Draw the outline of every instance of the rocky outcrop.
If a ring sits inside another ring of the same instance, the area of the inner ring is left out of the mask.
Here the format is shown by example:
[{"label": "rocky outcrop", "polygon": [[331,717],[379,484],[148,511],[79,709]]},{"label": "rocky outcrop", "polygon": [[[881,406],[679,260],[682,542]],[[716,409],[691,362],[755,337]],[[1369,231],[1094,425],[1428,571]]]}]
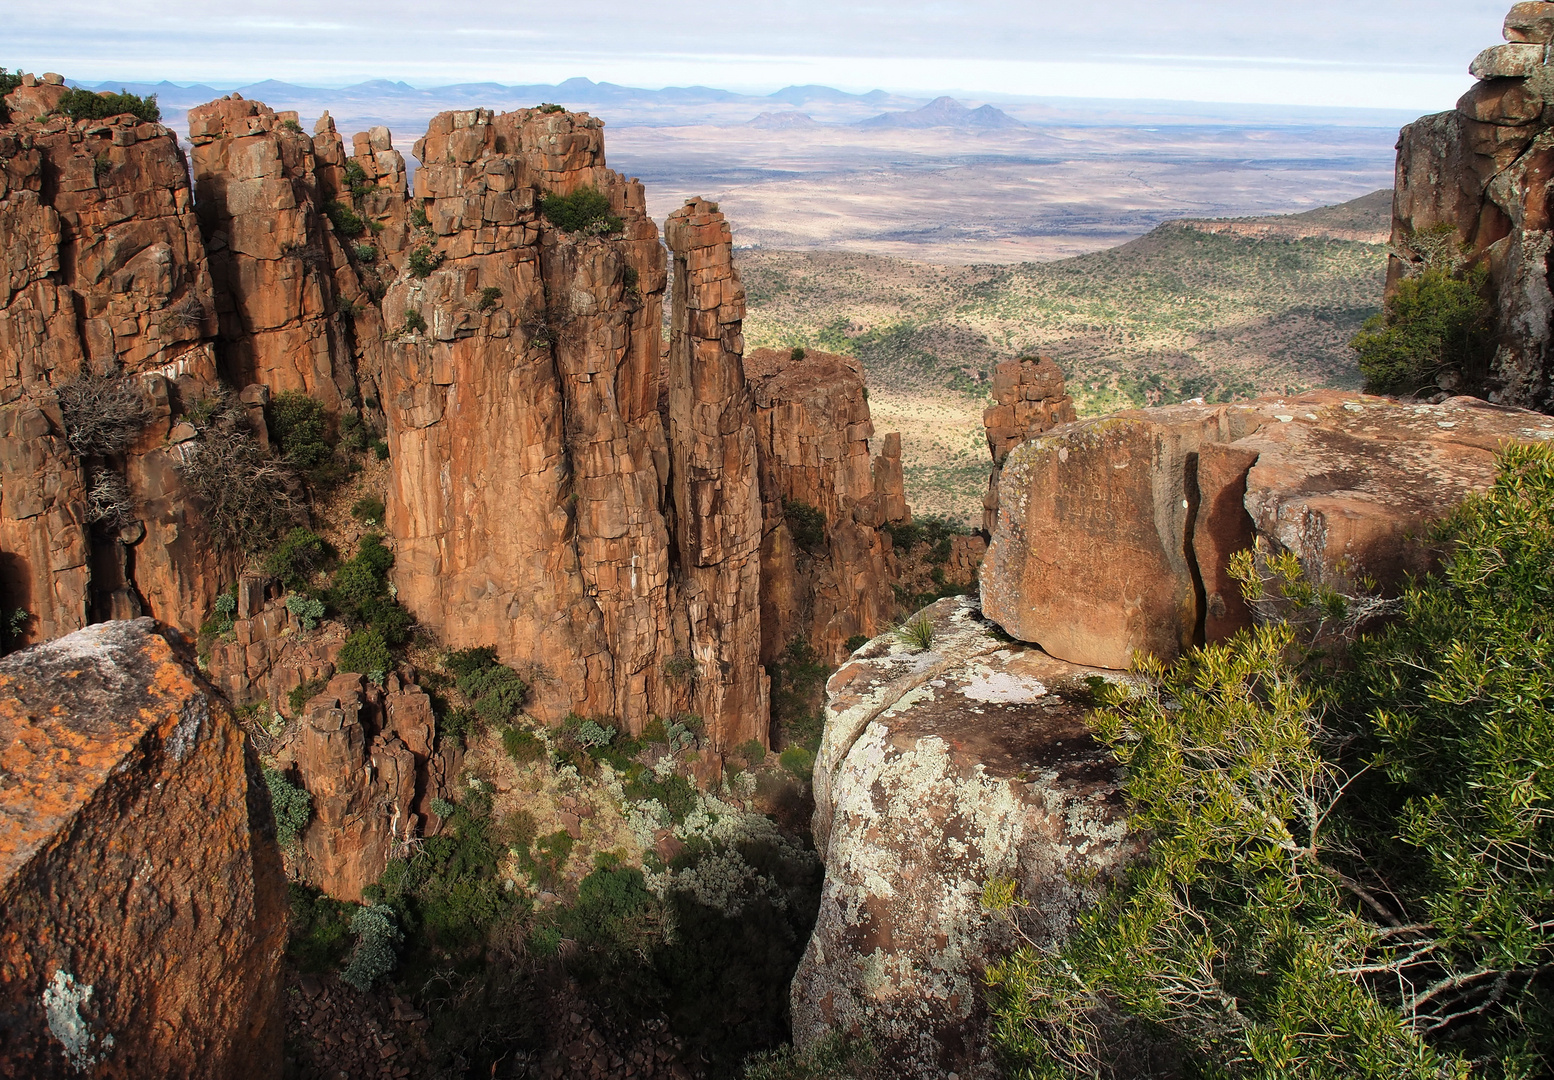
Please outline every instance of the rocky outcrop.
[{"label": "rocky outcrop", "polygon": [[1107,881],[1142,846],[1127,833],[1118,766],[1087,732],[1084,708],[1064,695],[1093,673],[1002,638],[967,597],[938,601],[921,614],[933,627],[932,644],[922,651],[889,634],[862,648],[828,683],[824,740],[815,766],[815,838],[827,867],[817,924],[792,985],[794,1040],[807,1047],[830,1031],[867,1037],[895,1076],[932,1080],[998,1076],[989,1044],[982,971],[1015,944],[1009,926],[982,908],[983,890],[993,879],[1013,879],[1033,916],[1025,931],[1042,946],[1063,941],[1079,912],[1096,901]]},{"label": "rocky outcrop", "polygon": [[[199,215],[216,282],[223,374],[233,387],[262,384],[274,392],[301,390],[319,399],[335,414],[356,396],[355,367],[345,319],[337,316],[341,300],[358,301],[361,290],[342,243],[324,212],[327,200],[319,185],[319,159],[314,142],[299,126],[296,113],[280,113],[235,94],[190,110],[188,115]],[[326,161],[338,157],[338,148],[324,135]]]},{"label": "rocky outcrop", "polygon": [[1554,98],[1554,77],[1549,66],[1548,44],[1554,36],[1554,4],[1519,3],[1504,22],[1507,44],[1483,50],[1470,69],[1478,84],[1464,94],[1454,111],[1424,117],[1403,129],[1398,145],[1388,290],[1417,268],[1431,252],[1465,244],[1468,260],[1488,266],[1494,300],[1497,348],[1488,371],[1444,371],[1438,381],[1445,390],[1487,394],[1492,401],[1548,411],[1554,404],[1554,295],[1549,286],[1549,257],[1554,240],[1549,211],[1549,177],[1554,174],[1554,138],[1545,104]]},{"label": "rocky outcrop", "polygon": [[1047,357],[1022,357],[1002,362],[996,367],[992,389],[994,404],[985,409],[983,421],[993,465],[988,491],[984,499],[984,531],[991,534],[997,519],[999,474],[1005,458],[1015,446],[1061,423],[1073,421],[1077,416],[1072,398],[1066,393],[1064,374],[1057,364]]},{"label": "rocky outcrop", "polygon": [[[60,115],[0,128],[0,244],[6,252],[0,297],[0,484],[0,582],[5,610],[28,613],[21,642],[47,640],[98,619],[150,614],[170,625],[192,628],[205,618],[218,588],[219,566],[198,511],[183,495],[170,436],[174,409],[213,387],[217,373],[209,339],[216,327],[212,281],[194,211],[185,160],[172,131],[125,114],[106,121],[70,122]],[[135,376],[144,397],[144,428],[129,446],[102,452],[68,444],[59,393],[82,378]],[[22,87],[7,98],[15,121],[42,115],[36,105],[63,92],[58,82]],[[93,492],[122,491],[117,513],[105,514]]]},{"label": "rocky outcrop", "polygon": [[298,722],[275,755],[278,766],[293,771],[311,796],[313,815],[302,837],[303,869],[308,880],[335,898],[360,903],[364,888],[380,879],[389,859],[411,839],[436,829],[429,804],[449,793],[458,774],[459,754],[450,748],[436,749],[435,721],[430,699],[420,688],[390,675],[383,690],[356,673],[336,675],[323,691],[308,701]]},{"label": "rocky outcrop", "polygon": [[0,1075],[38,1077],[172,1076],[215,1079],[279,1077],[281,1068],[280,967],[287,920],[286,887],[263,780],[226,706],[183,664],[149,619],[100,624],[0,660],[0,975]]},{"label": "rocky outcrop", "polygon": [[335,673],[335,663],[345,638],[345,627],[334,621],[310,628],[289,612],[276,582],[262,575],[241,576],[236,591],[237,603],[231,633],[212,644],[206,667],[211,681],[239,708],[264,702],[286,719],[294,718],[288,701],[291,691],[304,684],[327,682]]},{"label": "rocky outcrop", "polygon": [[[876,491],[868,444],[873,434],[861,367],[854,358],[812,351],[797,359],[786,352],[760,348],[745,357],[745,374],[753,395],[764,526],[761,557],[761,613],[762,661],[773,662],[795,635],[802,635],[828,664],[837,664],[848,655],[847,641],[858,635],[873,637],[890,621],[895,601],[890,585],[896,578],[890,544],[877,528],[884,523],[887,498]],[[897,521],[906,510],[902,495]]]},{"label": "rocky outcrop", "polygon": [[1465,397],[1430,406],[1326,390],[1298,397],[1219,406],[1185,405],[1132,411],[1059,426],[1011,451],[1002,468],[999,512],[981,580],[983,610],[1009,633],[1066,660],[1114,669],[1128,668],[1136,651],[1171,660],[1195,643],[1223,639],[1251,622],[1227,569],[1230,554],[1254,546],[1297,554],[1309,580],[1350,593],[1370,582],[1392,594],[1408,576],[1429,569],[1434,553],[1422,542],[1431,524],[1470,492],[1487,488],[1496,474],[1496,450],[1507,443],[1554,438],[1554,419]]}]

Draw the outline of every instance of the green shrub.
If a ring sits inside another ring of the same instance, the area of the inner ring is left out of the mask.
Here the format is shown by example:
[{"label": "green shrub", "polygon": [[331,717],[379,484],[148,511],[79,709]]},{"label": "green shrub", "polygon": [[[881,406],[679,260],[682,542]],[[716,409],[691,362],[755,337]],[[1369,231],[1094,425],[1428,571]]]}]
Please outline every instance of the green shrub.
[{"label": "green shrub", "polygon": [[565,232],[583,232],[589,235],[616,233],[624,229],[624,221],[611,212],[609,196],[595,187],[585,185],[566,195],[553,192],[542,195],[541,209],[544,216],[550,223]]},{"label": "green shrub", "polygon": [[873,1075],[872,1068],[877,1063],[877,1055],[869,1042],[829,1032],[806,1051],[800,1052],[791,1046],[784,1046],[776,1050],[759,1052],[745,1059],[743,1080],[860,1080]]},{"label": "green shrub", "polygon": [[848,638],[844,645],[845,649],[849,655],[858,651],[872,639],[866,634],[857,634]]},{"label": "green shrub", "polygon": [[1459,269],[1447,242],[1452,227],[1446,225],[1445,232],[1414,239],[1428,249],[1422,273],[1402,279],[1381,312],[1371,318],[1349,344],[1357,353],[1367,390],[1378,393],[1412,394],[1434,390],[1438,376],[1448,372],[1473,385],[1482,379],[1493,351],[1493,306],[1488,298],[1488,267],[1482,264],[1470,270]]},{"label": "green shrub", "polygon": [[158,122],[162,118],[155,94],[143,97],[122,90],[118,93],[98,93],[78,88],[69,88],[60,100],[57,109],[72,121],[89,120],[102,120],[126,113],[133,115],[142,122]]},{"label": "green shrub", "polygon": [[663,663],[663,672],[667,680],[675,683],[695,680],[699,676],[700,666],[697,660],[689,654],[683,653],[677,653],[665,659]]},{"label": "green shrub", "polygon": [[310,584],[315,574],[327,566],[330,560],[330,553],[323,539],[311,530],[303,527],[298,527],[289,531],[267,558],[265,564],[266,572],[280,579],[289,590],[303,590]]},{"label": "green shrub", "polygon": [[353,504],[351,514],[354,519],[369,524],[380,524],[384,519],[386,512],[386,506],[384,501],[381,497],[374,495],[364,495]]},{"label": "green shrub", "polygon": [[476,717],[485,724],[505,724],[521,710],[528,686],[516,671],[498,662],[495,648],[486,646],[453,651],[444,655],[443,666],[454,677],[455,685],[468,701]]},{"label": "green shrub", "polygon": [[268,549],[276,540],[305,519],[305,506],[297,496],[297,477],[292,467],[261,448],[249,430],[246,412],[231,394],[217,393],[194,402],[185,414],[197,429],[197,438],[183,444],[177,470],[195,505],[200,509],[219,550],[253,555]]},{"label": "green shrub", "polygon": [[300,715],[304,709],[307,702],[326,688],[326,681],[320,678],[316,678],[304,681],[297,686],[288,691],[288,703],[294,716]]},{"label": "green shrub", "polygon": [[371,448],[378,461],[387,461],[390,455],[390,451],[388,443],[382,439],[378,439],[371,444]]},{"label": "green shrub", "polygon": [[336,200],[331,200],[325,204],[325,213],[337,233],[348,238],[360,236],[367,228],[366,222],[354,208],[343,202]]},{"label": "green shrub", "polygon": [[[1133,827],[1150,838],[1149,855],[1087,913],[1061,952],[1029,945],[990,970],[995,1040],[1015,1071],[1033,1077],[1101,1076],[1137,1066],[1139,1055],[1161,1047],[1181,1060],[1183,1075],[1238,1077],[1527,1077],[1546,1074],[1554,1024],[1545,974],[1554,959],[1554,611],[1554,446],[1510,448],[1492,490],[1469,498],[1439,532],[1447,553],[1441,573],[1406,590],[1396,618],[1341,657],[1312,654],[1308,629],[1278,621],[1194,653],[1173,667],[1143,663],[1140,686],[1103,689],[1095,729],[1128,770],[1125,786]],[[1020,907],[1008,890],[989,890],[990,905]],[[1248,560],[1238,571],[1249,584],[1261,585]]]},{"label": "green shrub", "polygon": [[925,614],[921,614],[899,627],[896,632],[899,640],[922,651],[931,650],[935,635],[935,629],[932,620]]},{"label": "green shrub", "polygon": [[481,290],[481,296],[478,307],[479,311],[487,311],[496,307],[503,295],[502,289],[495,287],[486,287]]},{"label": "green shrub", "polygon": [[350,925],[349,909],[355,906],[334,899],[310,886],[294,882],[288,884],[288,896],[291,916],[288,929],[287,956],[300,972],[320,973],[337,969],[349,949]]},{"label": "green shrub", "polygon": [[285,391],[273,398],[269,407],[267,421],[271,437],[283,459],[305,473],[316,469],[332,460],[333,449],[328,436],[328,420],[323,403],[301,391]]},{"label": "green shrub", "polygon": [[790,746],[782,751],[779,760],[782,767],[797,779],[808,781],[812,777],[815,758],[814,754],[804,746]]},{"label": "green shrub", "polygon": [[827,521],[824,512],[799,500],[784,498],[783,504],[785,521],[796,544],[803,550],[813,553],[819,551],[826,542]]},{"label": "green shrub", "polygon": [[[23,639],[34,616],[24,608],[14,608],[0,614],[0,653],[7,653],[13,650]],[[0,69],[2,75],[4,69]]]},{"label": "green shrub", "polygon": [[341,980],[362,992],[367,992],[377,980],[394,969],[397,963],[396,946],[405,939],[398,926],[393,909],[383,903],[359,907],[351,919],[350,931],[358,937],[349,964],[341,975]]},{"label": "green shrub", "polygon": [[513,761],[520,764],[527,764],[540,760],[545,752],[545,743],[529,730],[517,727],[507,727],[502,734],[503,748]]},{"label": "green shrub", "polygon": [[359,673],[379,680],[393,669],[393,659],[383,634],[376,628],[370,626],[355,631],[348,636],[337,659],[337,669],[343,672]]},{"label": "green shrub", "polygon": [[698,797],[695,787],[687,778],[674,772],[661,779],[651,772],[644,772],[626,784],[624,789],[627,799],[641,801],[656,800],[668,811],[676,823],[681,823],[696,808]]},{"label": "green shrub", "polygon": [[404,313],[404,324],[401,332],[405,334],[424,333],[428,328],[427,322],[417,309],[406,309]]},{"label": "green shrub", "polygon": [[266,767],[263,771],[277,828],[277,841],[283,849],[295,849],[311,815],[311,796],[306,790],[292,784],[283,772]]},{"label": "green shrub", "polygon": [[763,763],[767,754],[767,750],[759,740],[751,739],[742,744],[737,748],[736,753],[751,767],[756,767]]},{"label": "green shrub", "polygon": [[527,846],[514,845],[517,861],[520,867],[545,889],[554,889],[561,881],[575,843],[568,832],[563,829],[552,833],[537,837]]},{"label": "green shrub", "polygon": [[407,266],[414,275],[419,278],[426,278],[441,265],[444,260],[443,254],[437,251],[429,244],[423,244],[413,249],[407,261]]},{"label": "green shrub", "polygon": [[780,744],[798,743],[818,745],[823,725],[823,690],[832,670],[821,659],[802,634],[791,639],[779,660],[769,665],[771,711]]},{"label": "green shrub", "polygon": [[354,199],[359,199],[375,190],[377,185],[367,177],[365,170],[361,164],[354,156],[347,159],[344,169],[344,175],[348,191]]},{"label": "green shrub", "polygon": [[374,245],[367,243],[359,243],[353,246],[353,252],[357,261],[366,264],[374,263],[378,256],[378,249]]},{"label": "green shrub", "polygon": [[287,597],[286,609],[299,623],[304,631],[309,631],[315,628],[325,615],[325,604],[316,597],[294,593]]},{"label": "green shrub", "polygon": [[790,361],[803,361],[806,357],[806,350],[802,347],[794,347],[790,353]]},{"label": "green shrub", "polygon": [[279,127],[283,130],[296,134],[305,134],[304,130],[299,122],[293,119],[287,118],[279,122]]},{"label": "green shrub", "polygon": [[542,103],[537,109],[544,114],[551,114],[564,112],[565,108],[559,104],[547,103]]},{"label": "green shrub", "polygon": [[418,203],[412,207],[410,214],[411,220],[414,226],[423,229],[430,229],[430,222],[425,210],[424,206]]},{"label": "green shrub", "polygon": [[361,453],[368,449],[373,434],[370,428],[360,415],[354,412],[343,412],[339,418],[339,443],[345,449],[354,453]]},{"label": "green shrub", "polygon": [[578,727],[576,733],[576,739],[581,748],[585,750],[607,747],[616,738],[617,730],[612,726],[602,725],[594,720],[584,720]]},{"label": "green shrub", "polygon": [[9,109],[4,100],[7,95],[21,86],[23,73],[19,71],[13,73],[0,66],[0,124],[10,123]]}]

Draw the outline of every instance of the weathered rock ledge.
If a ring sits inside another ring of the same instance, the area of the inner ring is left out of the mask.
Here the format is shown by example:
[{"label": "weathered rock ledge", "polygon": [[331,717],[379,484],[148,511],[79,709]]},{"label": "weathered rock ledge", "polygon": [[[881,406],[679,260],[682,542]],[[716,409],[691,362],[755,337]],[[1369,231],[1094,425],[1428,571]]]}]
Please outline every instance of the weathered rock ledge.
[{"label": "weathered rock ledge", "polygon": [[181,661],[150,619],[99,624],[0,660],[0,1075],[33,1077],[176,1077],[242,1080],[280,1075],[279,972],[287,918],[286,885],[258,765],[223,702]]},{"label": "weathered rock ledge", "polygon": [[924,610],[934,629],[931,647],[921,651],[888,634],[860,649],[829,681],[824,740],[815,771],[816,839],[827,866],[818,922],[793,983],[792,1004],[795,1040],[808,1046],[830,1030],[868,1037],[897,1076],[940,1080],[953,1072],[963,1079],[996,1076],[987,1039],[981,976],[986,964],[1013,945],[1008,929],[980,906],[984,886],[994,878],[1014,878],[1036,915],[1027,930],[1041,940],[1060,940],[1103,885],[1138,849],[1126,832],[1117,765],[1090,735],[1078,695],[1093,672],[1001,637],[969,598],[950,598]]}]

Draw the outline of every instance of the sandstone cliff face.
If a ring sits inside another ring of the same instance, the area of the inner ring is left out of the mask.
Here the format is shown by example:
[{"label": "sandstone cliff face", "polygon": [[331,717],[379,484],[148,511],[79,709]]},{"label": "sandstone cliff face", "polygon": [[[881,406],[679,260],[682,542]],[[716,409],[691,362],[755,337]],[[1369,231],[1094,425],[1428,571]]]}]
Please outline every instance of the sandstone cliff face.
[{"label": "sandstone cliff face", "polygon": [[1466,244],[1472,261],[1487,263],[1493,288],[1498,347],[1488,372],[1450,372],[1441,379],[1444,389],[1488,393],[1492,401],[1548,411],[1554,404],[1554,294],[1550,287],[1551,227],[1548,184],[1554,169],[1554,138],[1547,109],[1554,92],[1547,47],[1554,34],[1554,4],[1519,3],[1504,24],[1507,44],[1486,49],[1475,60],[1470,71],[1479,81],[1450,112],[1425,117],[1403,129],[1398,145],[1389,288],[1419,263],[1431,242],[1422,235],[1444,226],[1452,243]]},{"label": "sandstone cliff face", "polygon": [[1000,1076],[989,1049],[981,972],[1015,943],[1008,926],[981,908],[982,889],[993,878],[1013,879],[1035,916],[1026,930],[1040,945],[1060,943],[1080,911],[1096,901],[1107,880],[1142,847],[1127,832],[1116,763],[1088,734],[1083,708],[1062,696],[1091,672],[999,638],[969,598],[942,599],[921,613],[935,628],[931,648],[915,652],[891,635],[865,645],[828,683],[824,742],[815,767],[815,837],[827,867],[817,925],[792,985],[795,1042],[804,1047],[832,1030],[868,1036],[895,1076],[938,1080],[954,1072],[964,1078]]},{"label": "sandstone cliff face", "polygon": [[1010,634],[1071,662],[1122,670],[1139,651],[1170,660],[1194,644],[1226,638],[1251,621],[1226,570],[1230,555],[1256,545],[1297,554],[1309,580],[1351,593],[1367,577],[1389,594],[1432,564],[1433,553],[1420,542],[1431,522],[1495,478],[1495,451],[1507,442],[1554,439],[1554,419],[1459,397],[1434,406],[1324,390],[1295,398],[1222,406],[1184,405],[1132,411],[1060,426],[1011,451],[1003,466],[997,519],[980,586],[984,611]]},{"label": "sandstone cliff face", "polygon": [[[791,638],[801,633],[828,664],[840,663],[847,655],[846,642],[857,635],[873,637],[890,621],[895,602],[890,586],[896,577],[889,543],[878,531],[891,510],[898,521],[906,514],[904,492],[877,492],[869,444],[873,434],[861,367],[855,359],[814,351],[796,361],[786,352],[760,348],[745,357],[745,373],[753,395],[764,526],[761,557],[761,614],[762,660],[775,661]],[[817,511],[823,520],[815,523],[798,540],[788,517]],[[892,475],[900,477],[898,437]],[[882,454],[879,473],[890,472]]]},{"label": "sandstone cliff face", "polygon": [[994,404],[984,411],[984,426],[993,463],[988,492],[984,499],[984,531],[991,535],[997,521],[999,476],[1003,462],[1013,448],[1061,423],[1074,421],[1077,416],[1072,398],[1066,392],[1063,371],[1047,357],[1027,358],[1003,361],[996,367],[992,388]]},{"label": "sandstone cliff face", "polygon": [[[219,570],[198,512],[183,496],[168,435],[177,400],[198,396],[216,380],[210,339],[216,326],[212,281],[194,212],[185,161],[171,130],[124,115],[108,121],[72,123],[61,117],[0,128],[0,243],[7,255],[0,290],[0,497],[0,582],[6,609],[27,611],[31,617],[20,642],[47,640],[98,619],[149,614],[173,625],[196,626],[214,601]],[[68,444],[58,392],[85,376],[136,376],[151,419],[138,438],[123,450],[82,461]],[[107,483],[124,488],[131,508],[124,520],[93,524],[91,493]],[[50,86],[20,89],[8,99],[19,118],[42,111],[25,106]]]},{"label": "sandstone cliff face", "polygon": [[0,911],[0,1073],[7,1076],[257,1078],[281,1075],[280,966],[287,916],[286,887],[262,778],[226,706],[176,656],[149,619],[100,624],[0,661]]}]

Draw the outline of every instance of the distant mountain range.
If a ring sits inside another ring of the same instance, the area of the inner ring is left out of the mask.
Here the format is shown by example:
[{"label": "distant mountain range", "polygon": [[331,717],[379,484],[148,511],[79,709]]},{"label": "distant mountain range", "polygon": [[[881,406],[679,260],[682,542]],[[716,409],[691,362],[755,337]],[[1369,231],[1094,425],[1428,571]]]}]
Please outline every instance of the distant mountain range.
[{"label": "distant mountain range", "polygon": [[1023,128],[1028,126],[991,105],[986,105],[973,109],[948,96],[941,96],[919,109],[901,112],[888,112],[859,122],[856,126],[865,129],[905,129],[950,128],[966,130],[998,130]]}]

